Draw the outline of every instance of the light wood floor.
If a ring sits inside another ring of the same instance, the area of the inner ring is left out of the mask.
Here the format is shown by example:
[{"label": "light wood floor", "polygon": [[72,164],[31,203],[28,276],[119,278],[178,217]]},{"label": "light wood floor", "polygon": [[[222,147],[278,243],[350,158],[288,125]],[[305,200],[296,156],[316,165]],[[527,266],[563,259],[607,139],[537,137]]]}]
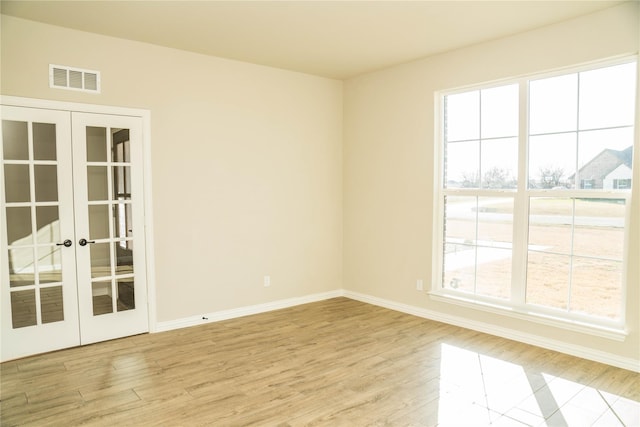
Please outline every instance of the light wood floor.
[{"label": "light wood floor", "polygon": [[410,426],[452,425],[469,426],[496,425],[611,426],[640,424],[640,377],[636,373],[341,298],[272,312],[163,333],[143,335],[26,358],[1,364],[1,425],[46,426],[98,425],[227,426]]}]

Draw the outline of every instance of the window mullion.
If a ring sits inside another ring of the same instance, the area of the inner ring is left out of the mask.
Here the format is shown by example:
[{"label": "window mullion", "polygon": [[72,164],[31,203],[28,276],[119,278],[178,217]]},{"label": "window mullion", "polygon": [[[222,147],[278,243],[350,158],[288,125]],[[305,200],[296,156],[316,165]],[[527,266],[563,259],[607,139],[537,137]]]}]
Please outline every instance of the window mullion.
[{"label": "window mullion", "polygon": [[526,271],[528,228],[528,196],[527,192],[528,180],[527,160],[528,124],[528,112],[529,108],[528,93],[528,82],[524,79],[519,81],[519,116],[518,149],[518,190],[514,198],[513,238],[511,299],[513,304],[520,305],[525,304],[526,284]]}]

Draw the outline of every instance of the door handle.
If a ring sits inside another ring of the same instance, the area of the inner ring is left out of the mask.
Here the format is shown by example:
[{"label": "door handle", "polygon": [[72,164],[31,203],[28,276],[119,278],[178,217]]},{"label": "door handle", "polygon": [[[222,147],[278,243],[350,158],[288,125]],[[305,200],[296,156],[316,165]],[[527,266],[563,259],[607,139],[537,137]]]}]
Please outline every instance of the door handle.
[{"label": "door handle", "polygon": [[57,246],[63,246],[68,247],[72,246],[72,241],[70,239],[66,239],[64,242],[60,243],[56,243]]},{"label": "door handle", "polygon": [[83,238],[81,238],[78,243],[79,243],[80,246],[85,246],[90,243],[92,244],[96,242],[94,241],[89,241]]}]

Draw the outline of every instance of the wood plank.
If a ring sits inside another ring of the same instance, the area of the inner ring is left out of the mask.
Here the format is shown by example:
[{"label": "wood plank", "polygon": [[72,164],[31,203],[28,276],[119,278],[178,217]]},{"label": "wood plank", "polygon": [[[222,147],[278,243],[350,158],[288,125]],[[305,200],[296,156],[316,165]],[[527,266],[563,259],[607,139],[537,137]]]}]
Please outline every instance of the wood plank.
[{"label": "wood plank", "polygon": [[430,425],[438,423],[516,423],[519,416],[523,423],[535,417],[517,405],[541,391],[554,379],[602,393],[615,411],[617,401],[625,417],[636,409],[640,411],[640,383],[639,374],[520,343],[404,314],[343,298],[338,298],[276,311],[156,334],[147,334],[54,352],[1,364],[0,424],[4,425],[256,425],[277,426]]}]

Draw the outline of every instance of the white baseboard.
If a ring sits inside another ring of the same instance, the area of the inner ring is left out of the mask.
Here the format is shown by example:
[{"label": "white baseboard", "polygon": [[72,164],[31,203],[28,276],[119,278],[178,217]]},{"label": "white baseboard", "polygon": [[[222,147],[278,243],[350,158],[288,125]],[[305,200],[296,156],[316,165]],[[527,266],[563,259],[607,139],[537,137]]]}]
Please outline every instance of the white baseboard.
[{"label": "white baseboard", "polygon": [[339,289],[333,291],[274,301],[272,302],[249,306],[203,314],[198,316],[194,316],[162,322],[157,322],[150,332],[161,332],[193,326],[251,315],[295,306],[324,300],[339,297],[344,295],[344,291]]},{"label": "white baseboard", "polygon": [[156,323],[151,332],[161,332],[262,313],[343,296],[347,298],[416,316],[512,340],[548,349],[640,373],[640,361],[615,355],[605,352],[546,338],[512,329],[481,322],[473,321],[463,317],[449,315],[441,312],[426,309],[351,291],[339,289],[333,291],[292,298],[261,304],[220,311],[191,317]]},{"label": "white baseboard", "polygon": [[578,357],[602,363],[640,373],[640,361],[630,358],[625,358],[605,352],[546,338],[512,329],[481,322],[473,321],[463,317],[453,316],[439,312],[396,302],[368,295],[344,290],[343,296],[351,299],[432,320],[481,332],[556,351]]}]

